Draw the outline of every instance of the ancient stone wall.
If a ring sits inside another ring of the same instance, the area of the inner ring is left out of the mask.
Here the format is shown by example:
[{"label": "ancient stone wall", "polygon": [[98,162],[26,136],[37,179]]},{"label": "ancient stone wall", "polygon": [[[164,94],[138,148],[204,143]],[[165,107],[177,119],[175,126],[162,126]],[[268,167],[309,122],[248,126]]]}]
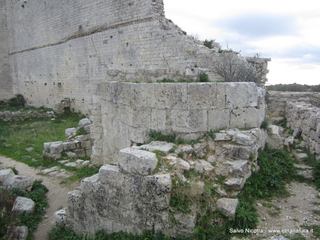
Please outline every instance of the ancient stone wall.
[{"label": "ancient stone wall", "polygon": [[279,122],[286,122],[287,126],[293,129],[297,133],[301,133],[302,138],[310,152],[315,153],[319,156],[320,154],[320,93],[306,92],[268,92],[268,109],[267,113],[269,120],[276,123]]},{"label": "ancient stone wall", "polygon": [[[237,196],[243,188],[246,181],[257,168],[257,158],[259,149],[264,148],[266,137],[265,131],[257,128],[244,131],[236,129],[218,131],[214,136],[203,138],[193,145],[185,144],[177,144],[162,142],[155,142],[137,147],[131,147],[120,150],[117,165],[105,165],[101,167],[99,173],[82,181],[80,187],[68,194],[68,204],[66,224],[79,233],[93,234],[102,230],[110,233],[122,231],[137,234],[147,231],[161,232],[171,236],[190,235],[195,231],[198,217],[211,207],[219,211],[228,218],[234,218],[238,203]],[[184,199],[183,209],[177,207],[173,199]],[[208,189],[214,189],[208,196]]]},{"label": "ancient stone wall", "polygon": [[10,72],[9,57],[8,55],[9,51],[8,26],[7,28],[6,7],[5,2],[6,1],[2,0],[0,2],[0,100],[8,99],[9,98],[13,96],[13,89],[12,80]]},{"label": "ancient stone wall", "polygon": [[14,76],[16,91],[24,95],[30,104],[38,106],[43,105],[53,107],[66,97],[71,99],[75,109],[87,112],[97,83],[113,80],[118,81],[148,81],[165,77],[178,78],[196,77],[203,69],[208,71],[212,80],[218,80],[217,76],[210,73],[210,67],[218,55],[187,35],[170,21],[164,18],[163,4],[162,0],[148,1],[111,0],[107,1],[95,0],[74,2],[70,1],[47,0],[11,1],[7,0],[8,10],[7,14],[10,30],[10,54]]},{"label": "ancient stone wall", "polygon": [[211,130],[234,128],[247,129],[259,127],[265,118],[265,90],[254,83],[129,83],[109,82],[111,83],[100,84],[98,94],[95,98],[95,109],[92,116],[93,124],[92,134],[95,141],[93,155],[94,160],[98,163],[107,163],[116,155],[121,148],[127,147],[135,143],[144,143],[148,138],[148,134],[150,130],[166,133],[174,133],[188,139],[194,139]]}]

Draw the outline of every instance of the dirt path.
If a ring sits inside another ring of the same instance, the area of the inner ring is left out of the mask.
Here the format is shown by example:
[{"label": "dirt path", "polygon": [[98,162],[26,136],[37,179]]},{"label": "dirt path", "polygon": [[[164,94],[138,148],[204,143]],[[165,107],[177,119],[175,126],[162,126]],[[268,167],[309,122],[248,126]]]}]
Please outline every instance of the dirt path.
[{"label": "dirt path", "polygon": [[[307,233],[303,227],[304,226],[320,225],[320,200],[318,191],[312,186],[305,183],[297,182],[292,182],[288,185],[288,189],[290,196],[286,198],[278,198],[274,199],[270,202],[264,201],[260,201],[257,206],[260,217],[260,222],[258,228],[267,230],[280,230],[284,231],[289,230],[294,230],[299,232],[307,238],[305,239],[315,239],[312,233]],[[294,234],[282,234],[289,236]],[[273,233],[265,235],[276,235]]]},{"label": "dirt path", "polygon": [[54,218],[53,216],[55,211],[62,207],[67,207],[67,193],[73,189],[78,184],[76,183],[69,186],[63,185],[59,183],[59,180],[51,177],[38,175],[39,171],[24,164],[8,158],[0,156],[0,168],[7,167],[14,167],[18,170],[19,174],[32,177],[36,180],[37,179],[42,180],[43,184],[47,187],[49,191],[47,195],[49,204],[49,208],[47,210],[46,215],[43,221],[39,225],[37,230],[34,234],[34,240],[43,240],[48,239],[48,233],[54,224]]}]

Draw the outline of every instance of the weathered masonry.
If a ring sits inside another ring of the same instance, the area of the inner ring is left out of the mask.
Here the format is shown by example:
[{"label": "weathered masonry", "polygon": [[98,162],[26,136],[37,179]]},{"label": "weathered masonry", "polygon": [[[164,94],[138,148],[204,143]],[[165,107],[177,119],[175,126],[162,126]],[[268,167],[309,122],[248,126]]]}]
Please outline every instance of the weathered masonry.
[{"label": "weathered masonry", "polygon": [[100,85],[98,93],[95,97],[95,108],[92,115],[93,121],[92,135],[95,140],[93,158],[98,163],[105,163],[110,162],[120,149],[135,144],[141,144],[148,140],[148,132],[152,130],[167,133],[175,133],[185,139],[195,139],[209,131],[233,128],[246,129],[259,128],[265,117],[265,90],[254,83],[138,83],[127,83],[111,82]]},{"label": "weathered masonry", "polygon": [[[14,93],[19,93],[25,96],[30,105],[55,107],[65,98],[70,99],[72,109],[86,113],[91,111],[92,97],[95,93],[97,84],[112,81],[150,82],[158,79],[169,78],[177,79],[196,78],[199,72],[207,72],[213,82],[221,79],[212,72],[213,62],[220,57],[216,49],[209,49],[189,36],[164,16],[163,0],[142,0],[138,1],[128,0],[88,0],[84,1],[38,0],[17,1],[1,0],[1,6],[3,10],[6,2],[6,14],[1,14],[1,18],[6,18],[7,22],[1,19],[1,29],[7,25],[9,30],[1,34],[0,53],[9,54],[11,73],[11,77],[7,75],[8,58],[0,58],[5,60],[5,74],[2,74],[1,84],[14,89]],[[259,65],[266,69],[265,61],[255,63],[251,58],[250,63]],[[2,38],[11,39],[3,42]]]}]

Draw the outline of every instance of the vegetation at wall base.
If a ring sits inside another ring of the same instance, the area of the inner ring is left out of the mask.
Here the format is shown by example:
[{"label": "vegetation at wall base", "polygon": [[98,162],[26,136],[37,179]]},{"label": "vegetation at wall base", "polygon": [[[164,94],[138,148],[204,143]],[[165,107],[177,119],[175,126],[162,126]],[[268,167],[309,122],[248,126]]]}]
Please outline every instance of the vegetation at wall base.
[{"label": "vegetation at wall base", "polygon": [[[203,196],[198,199],[191,199],[184,195],[177,192],[171,200],[170,205],[173,211],[188,213],[190,211],[191,201],[201,201],[202,214],[198,215],[196,228],[194,234],[189,238],[185,237],[179,239],[189,240],[193,239],[208,240],[227,240],[231,238],[230,228],[237,229],[243,229],[247,228],[252,229],[256,228],[258,221],[258,216],[256,208],[256,201],[260,199],[270,199],[273,197],[282,197],[286,192],[286,183],[292,180],[295,174],[293,163],[293,159],[288,151],[282,150],[266,149],[259,154],[258,162],[260,167],[259,172],[254,173],[247,181],[243,190],[239,196],[239,205],[234,220],[229,220],[210,207],[211,205],[207,200],[214,196],[214,189],[210,189],[206,190]],[[176,238],[170,238],[160,234],[147,233],[137,236],[125,233],[107,234],[101,232],[92,237],[81,236],[77,235],[69,229],[61,227],[55,227],[50,234],[50,240],[59,240],[63,235],[63,239],[82,240],[115,240],[119,239],[124,240],[134,239],[152,240],[154,239],[161,240],[178,239]],[[177,180],[173,183],[174,187],[181,189],[189,187],[184,185],[180,188],[182,183]],[[191,174],[191,176],[200,177],[197,175]]]},{"label": "vegetation at wall base", "polygon": [[[10,190],[0,189],[0,239],[5,240],[8,227],[13,225],[18,226],[27,226],[29,230],[28,240],[34,239],[32,235],[41,221],[45,213],[45,209],[48,207],[48,203],[47,199],[46,194],[49,190],[39,181],[35,181],[32,186],[31,191],[24,191],[16,189]],[[11,211],[15,198],[19,196],[26,197],[32,199],[35,203],[35,209],[34,213],[30,214],[13,215]]]}]

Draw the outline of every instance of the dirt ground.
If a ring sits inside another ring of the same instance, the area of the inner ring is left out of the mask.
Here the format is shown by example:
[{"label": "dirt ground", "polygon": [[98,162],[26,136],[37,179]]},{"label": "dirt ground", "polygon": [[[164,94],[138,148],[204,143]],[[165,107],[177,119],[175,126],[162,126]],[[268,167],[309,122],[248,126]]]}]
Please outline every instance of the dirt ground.
[{"label": "dirt ground", "polygon": [[24,164],[8,158],[0,156],[0,168],[9,167],[14,167],[19,171],[19,175],[23,175],[32,177],[35,179],[42,180],[43,184],[47,187],[49,191],[47,195],[49,204],[49,208],[48,208],[44,219],[39,225],[37,230],[34,234],[34,240],[44,240],[48,239],[48,233],[54,224],[54,212],[59,209],[67,206],[67,193],[75,188],[78,183],[75,183],[71,185],[62,185],[59,180],[51,177],[38,175],[39,171]]}]

